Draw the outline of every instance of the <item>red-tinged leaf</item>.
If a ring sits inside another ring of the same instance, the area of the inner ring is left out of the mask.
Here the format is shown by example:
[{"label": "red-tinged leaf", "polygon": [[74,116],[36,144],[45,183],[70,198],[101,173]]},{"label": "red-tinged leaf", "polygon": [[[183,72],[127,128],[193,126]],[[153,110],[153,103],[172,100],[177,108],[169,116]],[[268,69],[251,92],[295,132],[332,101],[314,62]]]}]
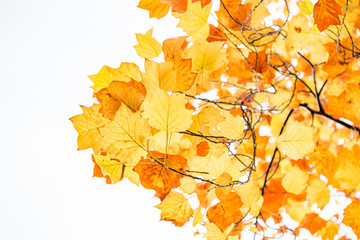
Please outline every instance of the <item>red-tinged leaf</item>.
[{"label": "red-tinged leaf", "polygon": [[334,0],[319,0],[314,6],[314,10],[313,14],[315,22],[315,23],[320,31],[324,31],[326,29],[331,25],[337,25],[341,24],[340,20],[338,16],[339,15],[343,15],[341,11],[341,6]]},{"label": "red-tinged leaf", "polygon": [[186,168],[187,163],[186,159],[180,156],[174,155],[167,155],[165,160],[165,154],[163,153],[153,151],[148,154],[146,159],[142,158],[134,168],[133,170],[139,174],[141,184],[146,188],[155,190],[159,194],[167,194],[173,189],[180,186],[180,179],[184,176],[179,173],[185,173],[184,169]]}]

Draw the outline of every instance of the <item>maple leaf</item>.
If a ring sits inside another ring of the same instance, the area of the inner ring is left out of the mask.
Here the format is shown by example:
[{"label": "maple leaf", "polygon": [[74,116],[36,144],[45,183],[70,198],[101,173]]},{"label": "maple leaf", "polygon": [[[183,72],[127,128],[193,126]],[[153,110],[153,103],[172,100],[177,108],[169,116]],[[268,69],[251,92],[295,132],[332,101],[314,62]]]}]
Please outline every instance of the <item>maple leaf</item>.
[{"label": "maple leaf", "polygon": [[107,89],[103,89],[96,93],[96,96],[101,105],[100,111],[103,115],[105,117],[113,120],[117,111],[122,104],[124,104],[133,111],[136,112],[145,98],[146,90],[142,83],[133,80],[129,82],[115,81],[111,82]]},{"label": "maple leaf", "polygon": [[324,31],[326,29],[331,25],[338,25],[341,23],[339,18],[338,15],[343,15],[341,11],[341,5],[337,4],[335,0],[319,0],[314,6],[314,17],[315,23],[320,31]]},{"label": "maple leaf", "polygon": [[205,235],[203,236],[205,237],[209,240],[227,240],[227,237],[228,235],[231,231],[234,226],[232,225],[229,226],[225,231],[221,231],[215,224],[210,222],[206,222],[205,224],[207,231]]},{"label": "maple leaf", "polygon": [[155,190],[158,194],[163,194],[167,195],[171,190],[181,185],[180,180],[183,176],[179,173],[183,173],[187,163],[186,159],[180,156],[174,155],[167,155],[165,159],[165,153],[155,152],[150,152],[145,160],[143,157],[136,165],[133,170],[139,174],[140,180],[144,188],[151,189]]},{"label": "maple leaf", "polygon": [[307,182],[309,177],[307,173],[301,170],[297,167],[296,166],[286,173],[286,174],[282,180],[282,185],[287,192],[292,193],[296,195],[300,194],[304,191],[307,186]]},{"label": "maple leaf", "polygon": [[113,157],[123,162],[123,161],[130,160],[133,155],[139,153],[139,160],[141,155],[145,155],[147,151],[145,145],[147,138],[150,134],[150,129],[148,125],[146,120],[141,118],[140,112],[133,113],[131,110],[124,105],[122,105],[116,113],[114,121],[108,122],[100,131],[101,135],[107,140],[107,144],[106,149],[111,155]]},{"label": "maple leaf", "polygon": [[89,77],[94,84],[93,88],[95,93],[102,89],[103,88],[107,88],[112,81],[115,80],[127,82],[133,79],[137,81],[140,81],[140,70],[138,66],[133,63],[130,63],[122,62],[119,68],[115,69],[107,66],[103,66],[97,75],[89,75]]},{"label": "maple leaf", "polygon": [[120,181],[121,181],[124,175],[124,172],[125,168],[124,164],[116,160],[112,160],[109,155],[105,156],[99,155],[94,155],[95,162],[96,162],[101,169],[103,175],[107,175],[111,178],[111,183],[115,184]]},{"label": "maple leaf", "polygon": [[185,99],[183,95],[175,94],[169,95],[161,90],[157,90],[154,94],[153,99],[149,102],[144,101],[144,111],[142,116],[149,119],[149,124],[154,127],[160,130],[168,132],[181,131],[185,130],[190,127],[192,122],[191,118],[192,112],[191,110],[187,110],[184,105]]},{"label": "maple leaf", "polygon": [[148,10],[150,18],[157,18],[159,19],[165,16],[169,11],[170,6],[168,4],[164,3],[161,2],[163,1],[157,0],[140,0],[138,7],[142,9]]},{"label": "maple leaf", "polygon": [[192,72],[213,71],[219,69],[225,62],[225,55],[221,51],[223,43],[221,42],[210,42],[210,43],[205,40],[197,40],[190,49],[190,53],[192,58]]},{"label": "maple leaf", "polygon": [[[224,232],[231,224],[236,223],[243,217],[240,211],[240,208],[243,204],[240,197],[236,192],[232,192],[230,187],[224,189],[220,188],[215,188],[215,192],[220,202],[213,206],[209,208],[206,215],[210,222],[214,223],[217,226]],[[218,182],[223,185],[232,184],[232,178],[229,174],[225,173],[219,177]]]},{"label": "maple leaf", "polygon": [[180,27],[190,36],[196,39],[205,39],[208,37],[210,28],[207,22],[208,17],[209,17],[212,5],[211,3],[203,7],[199,1],[194,3],[190,0],[188,0],[187,9],[185,13],[173,13],[174,16],[179,18],[180,20],[178,27]]},{"label": "maple leaf", "polygon": [[289,157],[296,160],[313,151],[315,147],[313,137],[313,129],[304,125],[303,123],[293,121],[289,123],[285,128],[284,132],[280,135],[277,141],[277,145],[281,152],[286,154]]},{"label": "maple leaf", "polygon": [[151,59],[157,57],[158,57],[161,52],[161,46],[159,42],[154,38],[152,37],[153,29],[151,29],[147,31],[145,35],[143,34],[136,34],[136,38],[139,44],[134,46],[134,47],[139,56],[145,58]]},{"label": "maple leaf", "polygon": [[106,144],[106,141],[100,133],[99,129],[103,128],[105,124],[106,124],[110,121],[103,117],[101,113],[99,113],[100,105],[94,104],[91,108],[83,107],[82,106],[83,114],[77,115],[71,118],[70,119],[78,133],[79,133],[77,141],[78,145],[78,150],[82,150],[90,148],[93,148],[95,154],[103,151]]},{"label": "maple leaf", "polygon": [[189,201],[181,194],[177,192],[173,191],[171,191],[159,205],[155,206],[157,208],[161,210],[161,220],[171,221],[175,226],[179,226],[180,227],[184,225],[194,213],[194,211],[190,205]]}]

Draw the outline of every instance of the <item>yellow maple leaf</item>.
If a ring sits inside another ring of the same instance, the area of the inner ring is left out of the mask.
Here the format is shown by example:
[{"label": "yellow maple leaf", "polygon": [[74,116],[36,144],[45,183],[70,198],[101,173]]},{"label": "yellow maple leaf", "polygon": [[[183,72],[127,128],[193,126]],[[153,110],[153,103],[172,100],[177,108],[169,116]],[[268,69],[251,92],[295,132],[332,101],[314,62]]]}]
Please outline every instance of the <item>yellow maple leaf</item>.
[{"label": "yellow maple leaf", "polygon": [[286,126],[284,131],[277,140],[277,145],[281,153],[285,154],[292,159],[296,160],[313,151],[315,147],[313,136],[313,128],[303,125],[305,124],[300,122],[294,121],[290,121]]},{"label": "yellow maple leaf", "polygon": [[145,86],[147,90],[148,95],[153,95],[158,88],[162,89],[166,91],[174,91],[176,88],[176,73],[173,69],[173,63],[171,62],[165,62],[159,63],[149,60],[145,60],[145,73],[142,74],[143,79],[143,83]]},{"label": "yellow maple leaf", "polygon": [[82,150],[92,148],[95,154],[101,152],[106,144],[105,140],[99,131],[105,124],[109,122],[109,120],[103,117],[101,113],[99,113],[100,105],[96,104],[90,107],[86,107],[82,106],[83,113],[70,118],[76,130],[79,134],[77,140],[78,146],[78,150]]},{"label": "yellow maple leaf", "polygon": [[192,111],[185,108],[185,99],[184,95],[179,94],[175,94],[169,95],[160,89],[155,92],[152,100],[146,99],[143,104],[144,108],[143,117],[148,118],[149,120],[149,124],[153,127],[166,132],[183,131],[189,128],[192,122],[191,115],[192,117]]},{"label": "yellow maple leaf", "polygon": [[156,39],[152,37],[153,30],[152,28],[145,33],[147,34],[136,34],[136,38],[139,44],[134,46],[139,56],[143,58],[151,59],[159,56],[162,51],[162,49],[161,45]]},{"label": "yellow maple leaf", "polygon": [[201,4],[202,3],[198,1],[194,3],[190,0],[188,0],[188,4],[187,9],[185,13],[173,13],[174,16],[180,19],[180,21],[177,27],[181,27],[187,34],[195,39],[205,39],[208,37],[210,28],[207,20],[209,16],[211,11],[212,6],[211,2],[202,8]]},{"label": "yellow maple leaf", "polygon": [[118,182],[123,178],[124,170],[124,164],[116,160],[112,160],[109,155],[104,156],[102,155],[94,155],[95,162],[99,165],[103,174],[103,175],[107,175],[110,177],[112,184],[116,184]]},{"label": "yellow maple leaf", "polygon": [[330,198],[330,191],[326,183],[318,179],[313,179],[310,183],[308,189],[307,187],[308,196],[309,196],[308,200],[311,205],[315,203],[317,203],[318,207],[321,208],[322,208],[329,202]]},{"label": "yellow maple leaf", "polygon": [[161,3],[160,0],[140,0],[140,1],[138,5],[139,8],[144,9],[149,11],[149,14],[150,18],[157,18],[159,19],[165,16],[169,11],[170,5],[165,3]]},{"label": "yellow maple leaf", "polygon": [[106,124],[100,131],[101,135],[106,139],[108,143],[106,149],[111,155],[113,157],[123,162],[130,159],[135,154],[139,153],[138,159],[139,161],[141,156],[145,155],[147,152],[145,145],[146,140],[150,133],[150,129],[145,119],[141,118],[140,112],[134,113],[124,105],[122,105],[116,113],[114,120]]},{"label": "yellow maple leaf", "polygon": [[297,195],[303,192],[307,186],[308,184],[309,175],[305,172],[300,169],[296,166],[292,168],[291,169],[291,170],[287,172],[281,182],[285,190],[290,193]]},{"label": "yellow maple leaf", "polygon": [[161,203],[155,207],[161,210],[161,220],[171,221],[175,226],[179,226],[180,227],[184,225],[194,213],[194,211],[190,205],[189,201],[181,194],[177,192],[173,191],[171,191]]},{"label": "yellow maple leaf", "polygon": [[111,82],[115,80],[127,82],[131,81],[131,79],[133,79],[137,81],[140,81],[140,70],[139,68],[136,64],[132,63],[124,62],[122,63],[121,63],[120,67],[115,69],[104,65],[97,74],[88,76],[90,79],[94,84],[92,87],[95,93],[104,88],[107,88]]},{"label": "yellow maple leaf", "polygon": [[223,136],[230,139],[240,139],[244,137],[245,121],[239,116],[233,117],[229,112],[225,112],[224,116],[226,120],[218,124],[219,129],[219,133]]},{"label": "yellow maple leaf", "polygon": [[179,189],[185,193],[190,194],[191,194],[195,191],[196,185],[196,183],[194,179],[189,177],[184,177],[180,179],[180,181],[181,185],[180,185]]},{"label": "yellow maple leaf", "polygon": [[205,71],[210,71],[208,72],[214,71],[218,69],[225,64],[226,59],[226,55],[221,51],[223,44],[223,42],[208,42],[205,40],[196,40],[193,45],[190,49],[190,55],[192,59],[192,71],[197,73]]},{"label": "yellow maple leaf", "polygon": [[203,236],[209,240],[227,240],[227,238],[229,234],[234,227],[234,224],[231,224],[223,233],[214,223],[210,223],[208,220],[205,224],[207,231],[205,235]]}]

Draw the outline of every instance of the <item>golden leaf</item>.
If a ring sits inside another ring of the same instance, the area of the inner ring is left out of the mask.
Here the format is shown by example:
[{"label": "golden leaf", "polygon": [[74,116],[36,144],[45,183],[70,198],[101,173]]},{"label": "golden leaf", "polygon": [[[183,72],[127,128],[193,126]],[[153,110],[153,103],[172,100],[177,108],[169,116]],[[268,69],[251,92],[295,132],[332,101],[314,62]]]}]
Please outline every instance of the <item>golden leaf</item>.
[{"label": "golden leaf", "polygon": [[162,50],[160,49],[162,48],[160,44],[156,39],[152,37],[153,29],[149,29],[146,34],[136,34],[136,38],[139,44],[134,46],[139,56],[143,58],[151,59],[159,56]]},{"label": "golden leaf", "polygon": [[296,160],[313,151],[315,147],[313,136],[313,128],[305,126],[304,123],[293,121],[288,122],[283,133],[279,137],[277,141],[277,145],[281,153],[285,153],[289,157]]},{"label": "golden leaf", "polygon": [[205,71],[210,71],[208,72],[214,71],[218,69],[225,64],[226,55],[221,51],[223,44],[222,42],[210,42],[210,43],[205,40],[196,40],[193,45],[190,49],[190,53],[192,60],[192,71],[197,73]]},{"label": "golden leaf", "polygon": [[188,0],[188,4],[187,9],[185,13],[173,13],[174,16],[180,19],[180,21],[177,27],[181,27],[187,34],[195,39],[205,39],[208,37],[210,28],[207,22],[212,7],[211,3],[203,7],[201,6],[201,2],[192,3],[192,1]]},{"label": "golden leaf", "polygon": [[301,194],[306,188],[308,184],[309,175],[305,172],[301,170],[296,166],[292,167],[290,171],[288,171],[282,180],[282,185],[287,192],[297,195]]},{"label": "golden leaf", "polygon": [[192,122],[191,115],[192,117],[192,111],[185,108],[185,99],[184,95],[176,94],[169,95],[161,90],[157,90],[154,94],[153,98],[150,103],[145,100],[144,105],[144,110],[142,116],[149,119],[149,124],[153,127],[166,132],[183,131],[189,128]]},{"label": "golden leaf", "polygon": [[163,3],[159,0],[140,0],[139,4],[138,5],[139,8],[144,9],[149,11],[149,17],[152,18],[157,18],[159,19],[165,16],[169,11],[170,5],[165,3]]},{"label": "golden leaf", "polygon": [[137,153],[140,154],[138,160],[140,160],[140,157],[146,154],[147,151],[145,145],[147,138],[150,134],[150,129],[145,119],[141,118],[140,112],[134,113],[124,105],[122,105],[117,112],[114,120],[106,124],[100,131],[101,135],[108,141],[107,150],[111,155],[113,157],[121,161],[122,162],[131,159],[132,155]]},{"label": "golden leaf", "polygon": [[173,191],[171,191],[161,203],[155,207],[161,210],[161,220],[171,221],[175,226],[179,226],[180,227],[184,225],[194,213],[194,211],[190,205],[188,200],[181,194],[177,192]]},{"label": "golden leaf", "polygon": [[100,134],[99,129],[103,128],[105,124],[106,124],[110,121],[103,117],[101,113],[99,113],[100,105],[95,104],[91,107],[82,107],[83,113],[70,118],[77,132],[79,133],[77,141],[78,145],[78,150],[82,150],[92,148],[95,154],[100,153],[104,148],[106,142],[102,135]]}]

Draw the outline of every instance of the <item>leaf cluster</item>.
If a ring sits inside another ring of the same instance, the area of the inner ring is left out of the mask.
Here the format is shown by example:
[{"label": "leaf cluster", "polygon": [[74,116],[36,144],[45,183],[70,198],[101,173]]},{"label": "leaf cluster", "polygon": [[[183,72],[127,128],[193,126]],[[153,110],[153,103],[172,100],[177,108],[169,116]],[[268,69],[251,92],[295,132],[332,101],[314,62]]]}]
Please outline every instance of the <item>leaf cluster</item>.
[{"label": "leaf cluster", "polygon": [[[360,153],[360,76],[359,72],[360,10],[358,2],[347,0],[326,0],[314,2],[307,0],[245,0],[220,0],[218,9],[213,8],[213,0],[140,0],[138,7],[148,11],[150,18],[161,18],[169,14],[180,20],[178,25],[187,35],[168,39],[161,44],[153,37],[154,28],[143,34],[136,34],[138,44],[134,47],[139,56],[144,59],[144,72],[134,63],[122,62],[119,68],[103,67],[98,74],[89,76],[94,84],[93,88],[97,103],[90,107],[82,107],[83,113],[70,118],[78,134],[78,150],[93,149],[94,177],[104,177],[109,184],[115,184],[125,178],[136,184],[155,191],[155,195],[161,202],[156,208],[161,209],[161,219],[180,227],[189,221],[209,240],[233,240],[252,235],[254,239],[295,238],[304,234],[331,240],[336,236],[346,240],[341,223],[349,227],[360,238],[360,165],[357,158]],[[349,205],[334,204],[340,211],[332,213],[327,210],[333,202],[350,201]],[[210,18],[216,19],[217,26],[208,23]],[[297,10],[290,10],[290,5],[297,5]],[[290,217],[296,224],[289,224]]]}]

